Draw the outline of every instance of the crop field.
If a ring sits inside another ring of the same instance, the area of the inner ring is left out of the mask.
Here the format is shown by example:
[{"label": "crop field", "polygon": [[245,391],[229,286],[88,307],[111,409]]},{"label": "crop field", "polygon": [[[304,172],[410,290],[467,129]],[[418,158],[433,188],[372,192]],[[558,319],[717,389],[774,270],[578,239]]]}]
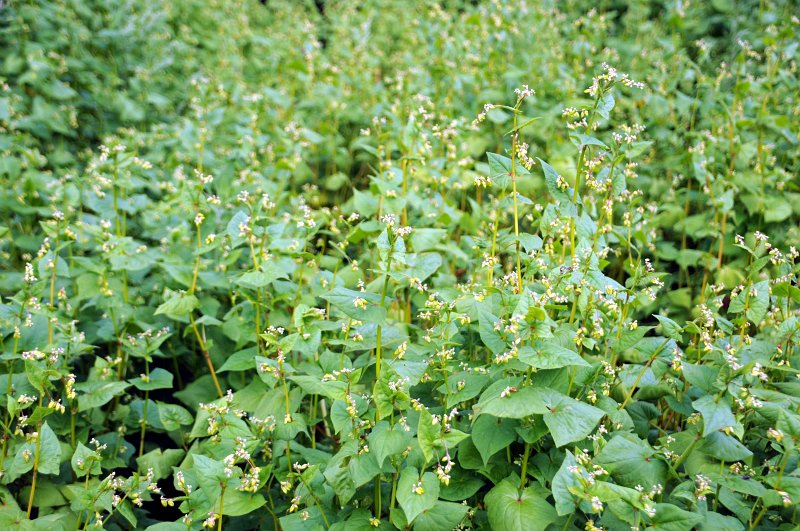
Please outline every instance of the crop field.
[{"label": "crop field", "polygon": [[795,0],[0,0],[0,389],[0,530],[246,531],[251,530],[743,531],[800,529],[800,72],[800,4]]}]

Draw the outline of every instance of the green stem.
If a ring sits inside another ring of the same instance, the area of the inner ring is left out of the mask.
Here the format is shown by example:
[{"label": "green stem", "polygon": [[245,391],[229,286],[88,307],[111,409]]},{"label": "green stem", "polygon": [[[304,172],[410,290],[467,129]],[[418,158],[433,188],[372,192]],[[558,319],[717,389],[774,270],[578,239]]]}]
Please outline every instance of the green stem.
[{"label": "green stem", "polygon": [[[376,381],[380,380],[382,353],[382,342],[381,338],[382,334],[382,325],[379,324],[376,332]],[[385,274],[384,282],[380,302],[380,306],[383,308],[387,294],[389,281],[389,273],[391,269],[392,253],[394,246],[394,241],[391,241],[390,248],[387,258],[387,268]]]},{"label": "green stem", "polygon": [[220,498],[219,513],[219,517],[217,531],[222,531],[223,510],[224,498],[226,487],[227,486],[223,486],[221,491]]},{"label": "green stem", "polygon": [[[518,203],[516,180],[516,153],[518,142],[518,131],[512,137],[511,168],[511,175],[513,199],[514,230],[515,238],[516,263],[517,283],[517,293],[522,293],[521,261],[520,256],[519,224]],[[517,114],[513,114],[513,120],[514,130],[516,131],[517,125]]]},{"label": "green stem", "polygon": [[220,385],[211,359],[204,340],[199,331],[194,319],[193,314],[190,313],[190,323],[195,335],[202,353],[210,372],[213,381],[220,398],[224,396]]},{"label": "green stem", "polygon": [[698,433],[690,444],[683,453],[674,464],[674,468],[676,471],[689,455],[701,438],[700,433]]},{"label": "green stem", "polygon": [[520,489],[524,489],[526,484],[527,478],[527,472],[528,462],[531,446],[528,442],[525,445],[522,464],[521,472],[521,476]]},{"label": "green stem", "polygon": [[[37,425],[37,432],[35,453],[31,487],[26,514],[27,518],[30,519],[32,511],[37,481],[39,464],[41,452],[41,439],[42,421],[39,421]],[[43,397],[39,396],[39,407],[42,407]]]}]

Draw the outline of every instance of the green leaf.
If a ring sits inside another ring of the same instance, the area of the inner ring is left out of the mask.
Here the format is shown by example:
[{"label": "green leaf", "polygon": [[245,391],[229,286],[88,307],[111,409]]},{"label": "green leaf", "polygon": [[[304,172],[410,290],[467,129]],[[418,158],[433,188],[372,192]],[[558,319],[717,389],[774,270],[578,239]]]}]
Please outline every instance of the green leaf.
[{"label": "green leaf", "polygon": [[172,448],[164,450],[157,448],[137,458],[136,462],[140,470],[147,471],[152,469],[156,481],[170,476],[172,472],[172,467],[177,466],[181,461],[185,454],[185,450]]},{"label": "green leaf", "polygon": [[682,369],[684,376],[689,383],[708,393],[712,393],[714,389],[714,385],[719,375],[719,368],[707,365],[695,365],[684,362]]},{"label": "green leaf", "polygon": [[624,485],[642,485],[647,490],[658,484],[664,485],[666,481],[667,464],[655,456],[655,451],[647,441],[639,439],[636,435],[625,433],[619,433],[611,438],[596,457],[596,462],[607,469],[617,483]]},{"label": "green leaf", "polygon": [[173,374],[166,370],[161,368],[156,368],[150,372],[149,377],[146,382],[141,376],[130,380],[131,384],[138,389],[143,391],[161,389],[169,389],[173,387]]},{"label": "green leaf", "polygon": [[78,397],[78,412],[87,411],[104,405],[110,401],[116,396],[120,396],[131,384],[124,382],[104,382],[84,382],[76,385],[75,388],[79,392]]},{"label": "green leaf", "polygon": [[347,393],[347,385],[345,382],[336,380],[328,381],[323,381],[318,377],[303,375],[292,375],[287,378],[299,385],[306,394],[324,396],[333,400],[344,400]]},{"label": "green leaf", "polygon": [[[368,323],[382,324],[385,320],[386,316],[386,308],[379,306],[380,302],[380,296],[372,293],[356,291],[341,287],[337,287],[329,292],[321,295],[322,298],[328,301],[351,318]],[[363,299],[365,303],[359,301]]]},{"label": "green leaf", "polygon": [[765,206],[763,211],[764,217],[764,221],[768,223],[775,223],[784,221],[792,215],[792,206],[781,194],[777,194],[774,196],[769,195],[764,198]]},{"label": "green leaf", "polygon": [[763,281],[754,285],[748,290],[743,290],[735,297],[731,301],[728,308],[729,313],[738,313],[745,312],[745,316],[755,324],[759,324],[766,314],[769,308],[770,300],[769,281]]},{"label": "green leaf", "polygon": [[217,373],[228,371],[243,371],[253,369],[256,365],[255,358],[258,354],[258,347],[252,347],[236,352],[226,359],[224,363],[217,371]]},{"label": "green leaf", "polygon": [[413,526],[414,531],[436,531],[452,529],[456,528],[462,521],[470,508],[466,505],[458,503],[440,501],[436,501],[433,507],[422,511],[416,519]]},{"label": "green leaf", "polygon": [[703,438],[698,447],[699,451],[715,459],[728,462],[742,461],[750,458],[753,454],[751,451],[733,437],[719,431],[714,431]]},{"label": "green leaf", "polygon": [[733,531],[744,531],[745,527],[737,518],[730,516],[725,516],[715,512],[707,512],[704,516],[704,521],[698,523],[698,528],[702,531],[716,531],[720,530]]},{"label": "green leaf", "polygon": [[721,400],[717,401],[713,396],[707,395],[692,402],[694,409],[700,412],[703,418],[704,423],[702,436],[705,437],[714,432],[724,428],[735,426],[736,421],[729,405]]},{"label": "green leaf", "polygon": [[606,414],[602,410],[564,395],[552,393],[546,401],[547,412],[543,415],[545,423],[549,429],[557,447],[563,446],[569,443],[582,440],[594,430],[600,420]]},{"label": "green leaf", "polygon": [[668,317],[661,315],[655,315],[656,318],[662,326],[664,335],[679,342],[682,338],[682,330],[680,326],[673,320]]},{"label": "green leaf", "polygon": [[494,384],[485,390],[474,410],[476,415],[488,414],[501,418],[524,418],[533,414],[542,414],[548,411],[545,402],[545,398],[551,395],[545,390],[529,386],[518,388],[519,382],[514,380],[504,380]]},{"label": "green leaf", "polygon": [[570,490],[573,488],[582,488],[580,482],[574,473],[570,471],[570,468],[577,466],[577,462],[572,452],[567,451],[564,459],[559,469],[552,480],[552,492],[555,502],[555,507],[559,516],[564,516],[575,512],[577,504]]},{"label": "green leaf", "polygon": [[594,146],[598,146],[608,151],[608,146],[600,140],[595,137],[588,135],[574,132],[569,134],[570,139],[575,146],[579,148],[592,145]]},{"label": "green leaf", "polygon": [[506,350],[506,345],[498,333],[494,328],[499,319],[491,313],[489,304],[485,301],[478,306],[479,328],[479,334],[482,342],[491,350],[493,354],[500,354]]},{"label": "green leaf", "polygon": [[[440,499],[451,501],[460,501],[474,496],[478,491],[484,485],[484,481],[471,475],[467,472],[456,467],[451,473],[451,478],[448,484],[441,487],[440,494]],[[468,446],[466,442],[462,449]],[[459,456],[463,450],[459,449]]]},{"label": "green leaf", "polygon": [[200,454],[191,454],[193,465],[192,469],[195,473],[199,485],[210,499],[215,499],[221,491],[222,485],[227,484],[228,479],[225,473],[225,466],[222,462]]},{"label": "green leaf", "polygon": [[174,431],[178,430],[183,426],[192,424],[194,419],[189,411],[179,405],[160,402],[158,402],[158,417],[166,431]]},{"label": "green leaf", "polygon": [[79,441],[71,459],[71,467],[78,479],[87,475],[99,475],[102,471],[99,457],[96,453],[85,446]]},{"label": "green leaf", "polygon": [[557,201],[564,204],[571,204],[571,199],[568,188],[562,190],[558,185],[559,179],[559,174],[554,168],[542,159],[538,159],[541,165],[544,174],[546,186],[549,194]]},{"label": "green leaf", "polygon": [[746,314],[747,318],[751,320],[755,324],[759,324],[764,318],[770,306],[770,292],[769,281],[765,280],[756,284],[751,289],[751,293]]},{"label": "green leaf", "polygon": [[261,271],[252,271],[245,273],[236,280],[236,284],[249,289],[257,289],[265,287],[279,279],[285,278],[289,278],[288,272],[284,264],[273,260],[264,262],[261,266]]},{"label": "green leaf", "polygon": [[382,467],[386,458],[392,455],[398,455],[404,451],[408,445],[411,439],[411,434],[407,432],[399,426],[391,427],[387,421],[379,421],[373,429],[368,438],[371,451],[375,453],[378,466]]},{"label": "green leaf", "polygon": [[437,477],[431,472],[424,473],[421,478],[417,469],[413,467],[405,467],[401,473],[397,486],[397,500],[404,512],[408,522],[413,523],[416,518],[424,511],[433,508],[438,498],[440,487]]},{"label": "green leaf", "polygon": [[199,307],[199,302],[195,295],[183,293],[176,293],[169,299],[160,305],[155,311],[155,315],[164,314],[173,319],[181,319],[189,315],[191,312]]},{"label": "green leaf", "polygon": [[489,522],[492,529],[507,531],[543,531],[558,518],[554,508],[543,498],[533,493],[531,488],[520,490],[509,480],[503,480],[492,489],[485,497]]},{"label": "green leaf", "polygon": [[60,444],[56,435],[46,422],[43,422],[41,430],[40,453],[38,470],[40,474],[59,474],[62,453]]},{"label": "green leaf", "polygon": [[119,514],[123,516],[133,529],[138,528],[138,521],[132,507],[130,500],[125,500],[119,504],[118,509]]},{"label": "green leaf", "polygon": [[410,241],[412,249],[416,252],[422,252],[432,250],[444,239],[447,234],[447,230],[440,228],[417,228],[415,227],[410,236]]},{"label": "green leaf", "polygon": [[555,369],[567,366],[589,366],[589,363],[584,360],[578,353],[563,347],[557,344],[544,341],[535,341],[533,347],[527,345],[520,348],[518,354],[518,359],[524,363],[538,369]]},{"label": "green leaf", "polygon": [[441,433],[441,427],[437,424],[433,424],[433,419],[431,414],[427,409],[420,412],[417,430],[418,443],[421,449],[426,462],[432,461],[434,454],[434,449],[436,442],[440,437]]},{"label": "green leaf", "polygon": [[452,429],[445,433],[442,432],[442,428],[440,423],[434,424],[432,416],[426,409],[420,412],[417,432],[418,442],[426,462],[430,461],[438,454],[440,455],[444,453],[445,448],[452,450],[463,440],[469,436],[457,429]]},{"label": "green leaf", "polygon": [[262,494],[258,493],[246,493],[233,488],[226,488],[224,497],[222,514],[228,516],[240,516],[248,514],[258,509],[266,504],[266,500]]},{"label": "green leaf", "polygon": [[475,421],[472,428],[472,441],[482,458],[485,466],[493,455],[506,447],[517,439],[517,433],[515,428],[518,424],[516,420],[495,418],[491,415],[481,415]]},{"label": "green leaf", "polygon": [[[494,153],[487,153],[488,162],[490,170],[490,176],[493,183],[500,190],[507,188],[511,183],[512,162],[510,158]],[[518,163],[514,165],[514,170],[518,178],[525,176],[529,176],[530,172],[520,164]]]},{"label": "green leaf", "polygon": [[244,238],[240,234],[240,225],[245,225],[248,223],[249,215],[243,210],[238,210],[231,218],[226,227],[226,231],[232,242],[234,247],[244,242]]},{"label": "green leaf", "polygon": [[655,514],[651,519],[653,528],[660,530],[673,531],[685,531],[692,528],[704,519],[702,515],[683,510],[672,504],[662,503],[655,504]]}]

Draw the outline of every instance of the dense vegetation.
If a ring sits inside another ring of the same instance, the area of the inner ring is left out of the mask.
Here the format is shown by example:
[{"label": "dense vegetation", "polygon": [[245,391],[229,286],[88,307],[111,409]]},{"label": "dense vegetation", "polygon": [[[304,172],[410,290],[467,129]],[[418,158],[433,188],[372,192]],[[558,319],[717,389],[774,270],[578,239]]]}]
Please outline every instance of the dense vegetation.
[{"label": "dense vegetation", "polygon": [[714,530],[795,529],[800,522],[800,351],[800,261],[800,145],[799,10],[794,0],[483,2],[448,0],[325,2],[226,0],[8,0],[0,2],[0,382],[8,396],[0,405],[0,529],[281,529]]}]

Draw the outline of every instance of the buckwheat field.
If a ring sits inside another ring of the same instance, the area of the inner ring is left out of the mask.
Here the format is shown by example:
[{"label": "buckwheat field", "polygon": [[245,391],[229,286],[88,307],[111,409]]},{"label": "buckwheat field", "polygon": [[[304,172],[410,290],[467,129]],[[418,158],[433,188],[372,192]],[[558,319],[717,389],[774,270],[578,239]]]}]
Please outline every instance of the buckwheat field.
[{"label": "buckwheat field", "polygon": [[800,499],[800,178],[800,7],[795,0],[543,0],[317,0],[0,0],[0,389],[0,529],[41,530],[509,530],[798,530]]}]

